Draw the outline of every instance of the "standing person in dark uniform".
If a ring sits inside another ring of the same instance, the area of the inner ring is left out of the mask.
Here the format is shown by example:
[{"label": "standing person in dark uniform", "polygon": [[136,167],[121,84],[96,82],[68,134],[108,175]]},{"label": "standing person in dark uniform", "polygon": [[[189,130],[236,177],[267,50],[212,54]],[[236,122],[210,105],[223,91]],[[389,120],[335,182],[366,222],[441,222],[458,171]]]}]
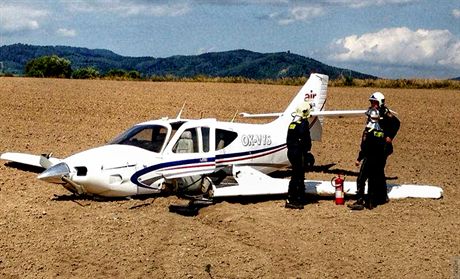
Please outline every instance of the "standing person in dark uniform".
[{"label": "standing person in dark uniform", "polygon": [[[361,166],[357,181],[357,201],[348,207],[354,210],[361,210],[365,207],[371,209],[380,204],[387,203],[387,190],[384,169],[386,157],[385,152],[385,142],[384,133],[379,124],[379,113],[377,109],[372,108],[368,110],[369,120],[363,133],[361,144],[361,148],[356,163],[358,167],[361,163]],[[364,193],[365,183],[368,179],[368,196],[365,200]]]},{"label": "standing person in dark uniform", "polygon": [[291,179],[289,183],[288,196],[285,206],[287,208],[300,209],[304,209],[303,198],[305,194],[305,185],[304,183],[306,166],[311,158],[310,149],[311,151],[311,141],[308,118],[310,115],[311,106],[308,102],[304,102],[298,106],[294,114],[294,119],[289,125],[287,135],[287,155],[292,167],[292,172]]},{"label": "standing person in dark uniform", "polygon": [[386,107],[385,103],[385,99],[384,95],[380,92],[375,92],[370,96],[369,100],[371,103],[371,108],[378,109],[380,117],[379,124],[384,133],[385,141],[386,142],[385,147],[385,164],[386,166],[386,161],[389,155],[393,154],[393,147],[392,143],[400,127],[400,120]]},{"label": "standing person in dark uniform", "polygon": [[[384,154],[384,169],[386,164],[388,156],[393,153],[393,147],[392,143],[400,127],[400,120],[386,107],[385,103],[385,99],[384,95],[380,92],[375,92],[371,94],[369,99],[371,106],[366,114],[368,117],[368,123],[370,120],[370,112],[373,108],[379,111],[379,127],[383,130],[384,134],[385,141]],[[364,189],[366,181],[368,178],[368,174],[366,162],[366,158],[358,158],[355,164],[358,166],[361,164],[360,172],[357,181],[357,200],[354,204],[350,206],[353,209],[363,209],[364,205]],[[385,195],[385,202],[388,202],[388,197]]]}]

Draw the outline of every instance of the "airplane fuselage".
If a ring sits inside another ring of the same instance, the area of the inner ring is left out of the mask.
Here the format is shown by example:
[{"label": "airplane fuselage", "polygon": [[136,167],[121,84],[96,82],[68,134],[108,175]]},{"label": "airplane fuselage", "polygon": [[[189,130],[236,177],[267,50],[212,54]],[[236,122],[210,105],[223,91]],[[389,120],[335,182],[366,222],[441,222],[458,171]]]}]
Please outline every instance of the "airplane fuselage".
[{"label": "airplane fuselage", "polygon": [[[60,164],[54,165],[39,175],[39,179],[53,183],[63,184],[69,190],[80,193],[89,193],[101,196],[126,196],[159,193],[165,181],[185,176],[208,175],[234,165],[243,165],[250,166],[264,173],[269,173],[275,170],[289,165],[286,154],[286,146],[285,141],[286,129],[279,126],[279,132],[272,130],[278,126],[266,124],[253,125],[255,124],[219,122],[214,119],[188,120],[161,119],[137,124],[106,145],[90,149],[73,155],[62,160]],[[182,141],[190,141],[190,146],[185,150],[180,149]],[[183,139],[186,133],[190,138]]]}]

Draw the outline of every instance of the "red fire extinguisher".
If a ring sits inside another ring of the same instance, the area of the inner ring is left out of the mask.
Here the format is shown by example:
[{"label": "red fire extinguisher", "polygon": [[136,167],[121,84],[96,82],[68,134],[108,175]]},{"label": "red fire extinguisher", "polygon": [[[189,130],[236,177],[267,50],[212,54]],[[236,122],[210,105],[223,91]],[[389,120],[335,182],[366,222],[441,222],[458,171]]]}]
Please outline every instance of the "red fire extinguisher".
[{"label": "red fire extinguisher", "polygon": [[343,176],[339,174],[337,177],[333,177],[331,181],[331,184],[334,188],[335,186],[335,201],[336,205],[344,205],[345,202],[344,197],[344,180],[346,179],[341,177]]}]

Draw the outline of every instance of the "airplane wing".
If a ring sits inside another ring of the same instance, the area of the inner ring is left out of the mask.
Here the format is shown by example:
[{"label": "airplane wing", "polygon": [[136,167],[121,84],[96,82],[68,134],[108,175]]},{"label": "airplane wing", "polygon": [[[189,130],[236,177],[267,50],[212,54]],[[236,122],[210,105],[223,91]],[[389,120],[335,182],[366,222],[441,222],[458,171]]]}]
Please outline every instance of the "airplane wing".
[{"label": "airplane wing", "polygon": [[[287,194],[289,182],[289,179],[273,178],[250,167],[246,166],[234,166],[232,170],[236,183],[219,186],[213,186],[213,197],[219,198],[241,196],[272,195]],[[436,186],[426,185],[396,184],[387,184],[388,197],[392,199],[417,198],[428,198],[437,199],[442,198],[443,194],[442,188]],[[305,180],[305,193],[320,196],[334,196],[335,192],[335,188],[330,181],[309,180]],[[344,181],[344,191],[346,195],[355,195],[357,191],[356,181]]]},{"label": "airplane wing", "polygon": [[57,158],[50,157],[46,155],[37,155],[22,153],[7,152],[0,155],[0,159],[21,164],[38,167],[46,169],[60,162],[61,162],[61,160]]},{"label": "airplane wing", "polygon": [[[340,118],[346,117],[350,117],[363,116],[366,112],[368,110],[332,110],[330,111],[311,111],[310,115],[313,116],[337,117]],[[272,113],[252,114],[243,112],[243,113],[238,114],[241,116],[247,118],[271,118],[278,117],[282,115],[282,113]]]}]

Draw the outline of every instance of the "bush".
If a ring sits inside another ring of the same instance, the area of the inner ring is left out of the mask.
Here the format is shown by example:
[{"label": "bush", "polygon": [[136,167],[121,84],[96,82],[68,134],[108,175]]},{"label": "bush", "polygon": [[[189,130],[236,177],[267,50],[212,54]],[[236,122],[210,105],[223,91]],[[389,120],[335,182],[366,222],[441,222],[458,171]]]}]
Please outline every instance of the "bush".
[{"label": "bush", "polygon": [[133,70],[128,72],[128,77],[131,79],[137,80],[141,79],[141,75],[140,72]]},{"label": "bush", "polygon": [[105,76],[111,78],[125,78],[129,75],[128,74],[125,70],[121,69],[113,69],[108,72],[107,72]]},{"label": "bush", "polygon": [[73,78],[76,79],[94,79],[99,77],[100,76],[99,72],[96,68],[92,67],[86,67],[84,68],[80,68],[74,71],[72,75]]},{"label": "bush", "polygon": [[56,55],[50,56],[44,56],[33,59],[28,62],[25,67],[25,75],[31,77],[47,77],[66,78],[70,78],[71,74],[72,74],[71,63],[70,61],[64,58],[61,58]]}]

